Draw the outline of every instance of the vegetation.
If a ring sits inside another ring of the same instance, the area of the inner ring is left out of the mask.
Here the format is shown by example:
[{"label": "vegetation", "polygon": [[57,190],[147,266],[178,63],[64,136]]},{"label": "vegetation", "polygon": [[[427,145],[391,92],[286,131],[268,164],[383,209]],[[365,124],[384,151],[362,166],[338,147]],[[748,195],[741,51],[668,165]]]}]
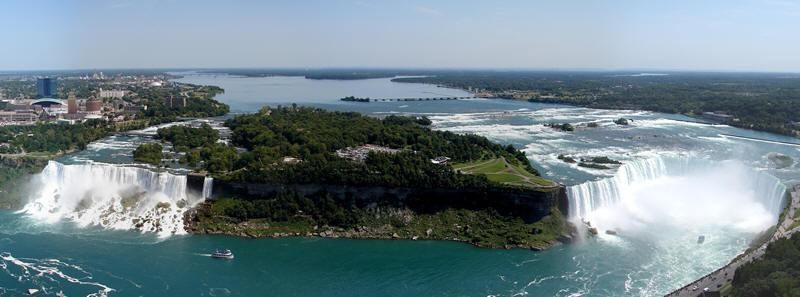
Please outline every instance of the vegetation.
[{"label": "vegetation", "polygon": [[395,238],[437,240],[457,240],[484,247],[501,248],[519,247],[541,250],[553,245],[563,231],[564,219],[556,209],[551,211],[552,215],[538,222],[530,224],[525,223],[520,219],[501,216],[491,210],[478,210],[452,209],[430,214],[415,213],[407,210],[367,210],[355,207],[344,207],[329,197],[310,199],[293,194],[286,194],[267,200],[257,200],[253,201],[226,198],[201,206],[189,226],[195,232],[236,234],[254,237],[267,237],[295,235],[361,238]]},{"label": "vegetation", "polygon": [[184,125],[176,125],[158,129],[157,132],[156,139],[160,139],[172,143],[176,151],[186,151],[206,145],[215,143],[219,138],[219,133],[207,124],[203,124],[199,127],[195,128]]},{"label": "vegetation", "polygon": [[255,69],[250,68],[246,69],[233,69],[211,70],[207,72],[220,73],[253,77],[280,76],[302,76],[308,79],[346,80],[354,80],[380,78],[387,78],[394,77],[398,75],[416,75],[419,71],[389,70],[376,70],[354,69],[262,69]]},{"label": "vegetation", "polygon": [[610,169],[610,167],[600,164],[593,163],[589,162],[583,162],[583,161],[578,163],[578,166],[587,168],[598,169],[603,170]]},{"label": "vegetation", "polygon": [[359,80],[364,79],[385,78],[394,77],[394,75],[390,75],[381,73],[324,73],[326,74],[321,73],[319,74],[309,74],[305,75],[305,78],[310,79],[315,79],[322,80],[320,79],[333,80]]},{"label": "vegetation", "polygon": [[428,83],[460,88],[469,88],[491,92],[500,97],[548,103],[562,103],[595,108],[618,109],[638,109],[692,115],[699,115],[705,112],[721,111],[734,116],[737,120],[728,123],[735,126],[789,135],[798,135],[800,118],[800,85],[797,78],[778,74],[743,73],[686,73],[672,72],[654,76],[639,76],[626,73],[576,72],[544,72],[524,71],[492,72],[472,71],[474,72],[444,73],[433,76],[396,78],[392,81]]},{"label": "vegetation", "polygon": [[462,163],[453,165],[454,169],[461,173],[486,175],[489,180],[495,182],[508,185],[519,186],[530,188],[552,187],[557,185],[553,182],[532,174],[518,165],[511,165],[503,157],[487,160],[480,160],[466,163]]},{"label": "vegetation", "polygon": [[566,132],[571,132],[575,130],[574,126],[568,123],[559,124],[557,123],[548,123],[550,124],[545,124],[545,126],[555,129],[560,130]]},{"label": "vegetation", "polygon": [[341,101],[358,102],[370,102],[370,98],[360,98],[352,96],[348,96],[340,99]]},{"label": "vegetation", "polygon": [[142,162],[158,166],[161,164],[163,147],[160,143],[146,143],[138,146],[133,152],[133,156],[135,161]]},{"label": "vegetation", "polygon": [[[435,188],[484,188],[497,186],[483,176],[456,174],[450,167],[433,164],[430,159],[445,155],[455,162],[465,162],[502,157],[510,164],[518,166],[532,175],[537,174],[523,153],[510,146],[505,147],[492,143],[485,138],[473,135],[459,135],[449,132],[431,131],[420,124],[430,123],[427,119],[394,116],[378,119],[349,112],[331,112],[313,108],[299,107],[285,107],[273,109],[266,108],[257,114],[239,116],[225,123],[233,130],[232,143],[248,150],[240,155],[232,171],[224,175],[222,179],[260,183],[317,183]],[[371,144],[404,150],[397,154],[370,153],[365,162],[360,163],[339,157],[332,153],[340,149],[364,145]],[[283,163],[283,158],[289,156],[303,161],[298,163]]]},{"label": "vegetation", "polygon": [[561,154],[557,156],[558,159],[563,161],[567,163],[577,163],[577,161],[572,157]]},{"label": "vegetation", "polygon": [[733,288],[731,292],[733,296],[800,296],[800,235],[796,234],[789,239],[781,239],[770,244],[762,258],[746,264],[738,268],[733,279]]},{"label": "vegetation", "polygon": [[622,126],[629,125],[629,120],[624,118],[620,118],[613,121],[613,122],[618,125],[624,125]]},{"label": "vegetation", "polygon": [[621,162],[611,159],[605,156],[600,156],[602,157],[593,157],[587,161],[591,161],[590,162],[598,164],[615,164],[617,165],[622,164]]},{"label": "vegetation", "polygon": [[24,200],[22,196],[27,179],[30,176],[41,171],[46,165],[46,159],[38,158],[24,157],[10,158],[0,157],[0,209],[13,209],[21,206],[20,203]]},{"label": "vegetation", "polygon": [[[231,143],[247,151],[239,152],[232,146],[213,142],[216,137],[201,137],[195,128],[174,128],[158,131],[161,138],[174,143],[191,143],[187,158],[213,172],[220,182],[292,185],[336,185],[382,187],[402,187],[420,189],[458,189],[482,193],[500,188],[510,191],[551,191],[555,184],[538,176],[523,153],[510,146],[497,145],[482,137],[429,130],[430,119],[392,116],[380,119],[349,112],[333,112],[313,108],[293,106],[263,109],[257,114],[237,116],[225,123],[232,130]],[[459,200],[440,197],[412,197],[408,202],[385,196],[375,203],[322,191],[306,196],[291,192],[263,197],[237,197],[234,193],[201,207],[191,223],[195,232],[226,233],[253,236],[273,236],[277,233],[300,234],[321,233],[322,229],[339,232],[337,236],[376,238],[410,238],[417,236],[432,239],[455,239],[483,246],[541,248],[552,245],[563,231],[565,224],[556,210],[540,222],[527,223],[496,202],[497,198]],[[369,152],[363,162],[341,157],[334,153],[338,150],[360,146],[370,144],[395,149],[390,153]],[[442,156],[450,158],[458,171],[445,164],[436,164],[430,160]],[[473,192],[457,192],[456,196],[461,197]],[[288,157],[294,158],[290,163],[283,160]]]},{"label": "vegetation", "polygon": [[0,143],[7,143],[8,145],[3,152],[8,153],[35,152],[61,153],[76,149],[84,149],[90,142],[104,137],[111,129],[106,125],[104,121],[96,120],[91,120],[83,123],[72,125],[40,124],[29,126],[4,126],[0,127]]},{"label": "vegetation", "polygon": [[[178,117],[206,117],[221,116],[226,114],[230,111],[228,106],[213,99],[218,94],[222,93],[224,89],[214,86],[201,86],[186,84],[176,84],[164,87],[146,87],[132,86],[128,89],[137,94],[137,97],[141,99],[139,103],[148,106],[147,110],[143,112],[144,116],[156,122],[161,123],[173,121]],[[166,102],[167,98],[185,98],[186,106],[184,107],[169,106]]]}]

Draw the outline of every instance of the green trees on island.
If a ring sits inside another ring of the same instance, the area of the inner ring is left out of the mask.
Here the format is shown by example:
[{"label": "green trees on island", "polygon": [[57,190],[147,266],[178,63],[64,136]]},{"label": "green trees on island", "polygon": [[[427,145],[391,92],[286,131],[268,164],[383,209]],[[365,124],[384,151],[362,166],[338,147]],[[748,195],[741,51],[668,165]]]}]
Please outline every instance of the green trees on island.
[{"label": "green trees on island", "polygon": [[[232,130],[231,143],[247,150],[240,152],[233,146],[217,142],[220,134],[208,125],[198,127],[176,126],[158,129],[157,138],[172,143],[176,151],[185,153],[182,161],[192,166],[216,173],[218,178],[259,183],[316,183],[320,182],[342,184],[430,187],[487,187],[491,185],[484,177],[457,174],[448,167],[435,164],[429,160],[443,155],[458,163],[485,158],[504,157],[512,163],[521,165],[532,173],[536,173],[523,153],[510,146],[503,146],[492,143],[485,138],[473,135],[459,135],[449,132],[432,131],[424,126],[430,124],[430,119],[392,116],[381,119],[374,118],[351,112],[333,112],[304,107],[283,107],[270,109],[266,108],[257,114],[237,116],[225,123]],[[377,145],[394,149],[395,153],[374,152],[367,154],[364,162],[355,162],[335,155],[337,150],[366,144]]]},{"label": "green trees on island", "polygon": [[174,145],[176,151],[186,151],[209,144],[215,143],[219,138],[219,133],[207,124],[203,124],[198,128],[194,128],[183,125],[177,125],[159,129],[157,131],[156,138],[170,142]]},{"label": "green trees on island", "polygon": [[[505,157],[510,162],[521,165],[532,173],[536,173],[523,153],[512,147],[495,144],[483,137],[472,135],[460,135],[449,132],[433,131],[423,126],[430,120],[407,117],[390,116],[379,119],[352,112],[333,112],[307,107],[284,107],[272,109],[266,108],[256,114],[239,116],[225,123],[232,129],[232,143],[248,150],[240,155],[233,171],[222,178],[252,182],[297,183],[308,183],[323,182],[329,183],[427,187],[487,187],[490,183],[482,176],[461,175],[453,172],[449,167],[431,163],[430,159],[445,155],[455,162],[463,162],[485,158]],[[340,149],[364,145],[371,144],[400,150],[396,153],[370,153],[364,162],[354,162],[337,156],[334,152]],[[283,162],[286,157],[296,158],[301,162]]]},{"label": "green trees on island", "polygon": [[134,150],[133,155],[135,161],[142,162],[158,166],[160,164],[163,157],[162,153],[163,149],[162,145],[158,143],[148,143],[140,145]]}]

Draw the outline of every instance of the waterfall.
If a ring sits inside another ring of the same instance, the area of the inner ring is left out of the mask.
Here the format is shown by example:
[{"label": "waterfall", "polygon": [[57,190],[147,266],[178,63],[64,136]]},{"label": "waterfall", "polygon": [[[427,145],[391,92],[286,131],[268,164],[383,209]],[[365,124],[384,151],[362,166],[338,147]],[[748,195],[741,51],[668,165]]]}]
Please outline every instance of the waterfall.
[{"label": "waterfall", "polygon": [[213,178],[209,177],[205,177],[203,185],[202,194],[202,198],[205,199],[209,199],[211,196],[213,188]]},{"label": "waterfall", "polygon": [[[779,179],[765,172],[756,170],[734,161],[715,162],[710,160],[684,157],[657,157],[629,162],[620,167],[614,176],[567,187],[570,219],[587,221],[602,230],[634,225],[638,226],[672,220],[685,226],[702,223],[728,222],[738,218],[741,228],[750,230],[764,227],[765,220],[773,223],[781,211],[787,188]],[[742,209],[746,204],[754,207],[751,211],[756,218],[750,216]]]},{"label": "waterfall", "polygon": [[89,164],[65,165],[51,160],[43,171],[34,178],[31,197],[27,204],[19,212],[40,220],[53,223],[65,219],[70,220],[82,227],[89,226],[100,226],[104,228],[126,230],[139,230],[143,232],[155,232],[162,236],[185,233],[183,226],[183,213],[204,199],[187,194],[187,177],[163,172],[154,172],[144,168],[119,166],[104,164]]}]

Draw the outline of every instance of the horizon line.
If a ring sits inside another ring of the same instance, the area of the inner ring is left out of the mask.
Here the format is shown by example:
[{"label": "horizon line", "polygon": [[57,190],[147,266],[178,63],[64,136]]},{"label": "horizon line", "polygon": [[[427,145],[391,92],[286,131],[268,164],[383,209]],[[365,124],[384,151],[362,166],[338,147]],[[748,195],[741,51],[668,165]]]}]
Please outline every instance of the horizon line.
[{"label": "horizon line", "polygon": [[170,70],[189,71],[216,70],[291,70],[295,71],[334,70],[413,71],[485,71],[508,72],[597,72],[601,73],[622,72],[644,72],[691,73],[746,73],[775,74],[800,74],[800,70],[794,70],[732,69],[696,69],[674,68],[617,68],[569,67],[565,68],[511,67],[425,67],[359,66],[325,67],[304,67],[300,66],[290,67],[250,66],[241,67],[236,66],[228,67],[110,67],[88,68],[21,69],[7,70],[0,70],[0,75],[5,75],[17,73],[58,72],[103,71],[144,70],[153,70],[166,71]]}]

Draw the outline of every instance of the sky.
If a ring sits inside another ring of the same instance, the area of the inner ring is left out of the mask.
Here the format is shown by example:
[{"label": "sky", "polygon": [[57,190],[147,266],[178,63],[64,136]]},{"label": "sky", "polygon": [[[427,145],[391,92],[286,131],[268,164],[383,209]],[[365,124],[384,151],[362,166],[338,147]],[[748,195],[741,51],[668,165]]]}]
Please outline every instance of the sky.
[{"label": "sky", "polygon": [[6,0],[0,2],[0,70],[98,69],[117,68],[214,68],[237,67],[277,68],[333,68],[352,67],[375,68],[449,68],[603,70],[637,69],[800,72],[800,0],[685,0],[663,1],[639,0],[514,0],[494,1],[462,0],[430,1],[317,0],[271,1],[142,0],[74,1],[48,0]]}]

